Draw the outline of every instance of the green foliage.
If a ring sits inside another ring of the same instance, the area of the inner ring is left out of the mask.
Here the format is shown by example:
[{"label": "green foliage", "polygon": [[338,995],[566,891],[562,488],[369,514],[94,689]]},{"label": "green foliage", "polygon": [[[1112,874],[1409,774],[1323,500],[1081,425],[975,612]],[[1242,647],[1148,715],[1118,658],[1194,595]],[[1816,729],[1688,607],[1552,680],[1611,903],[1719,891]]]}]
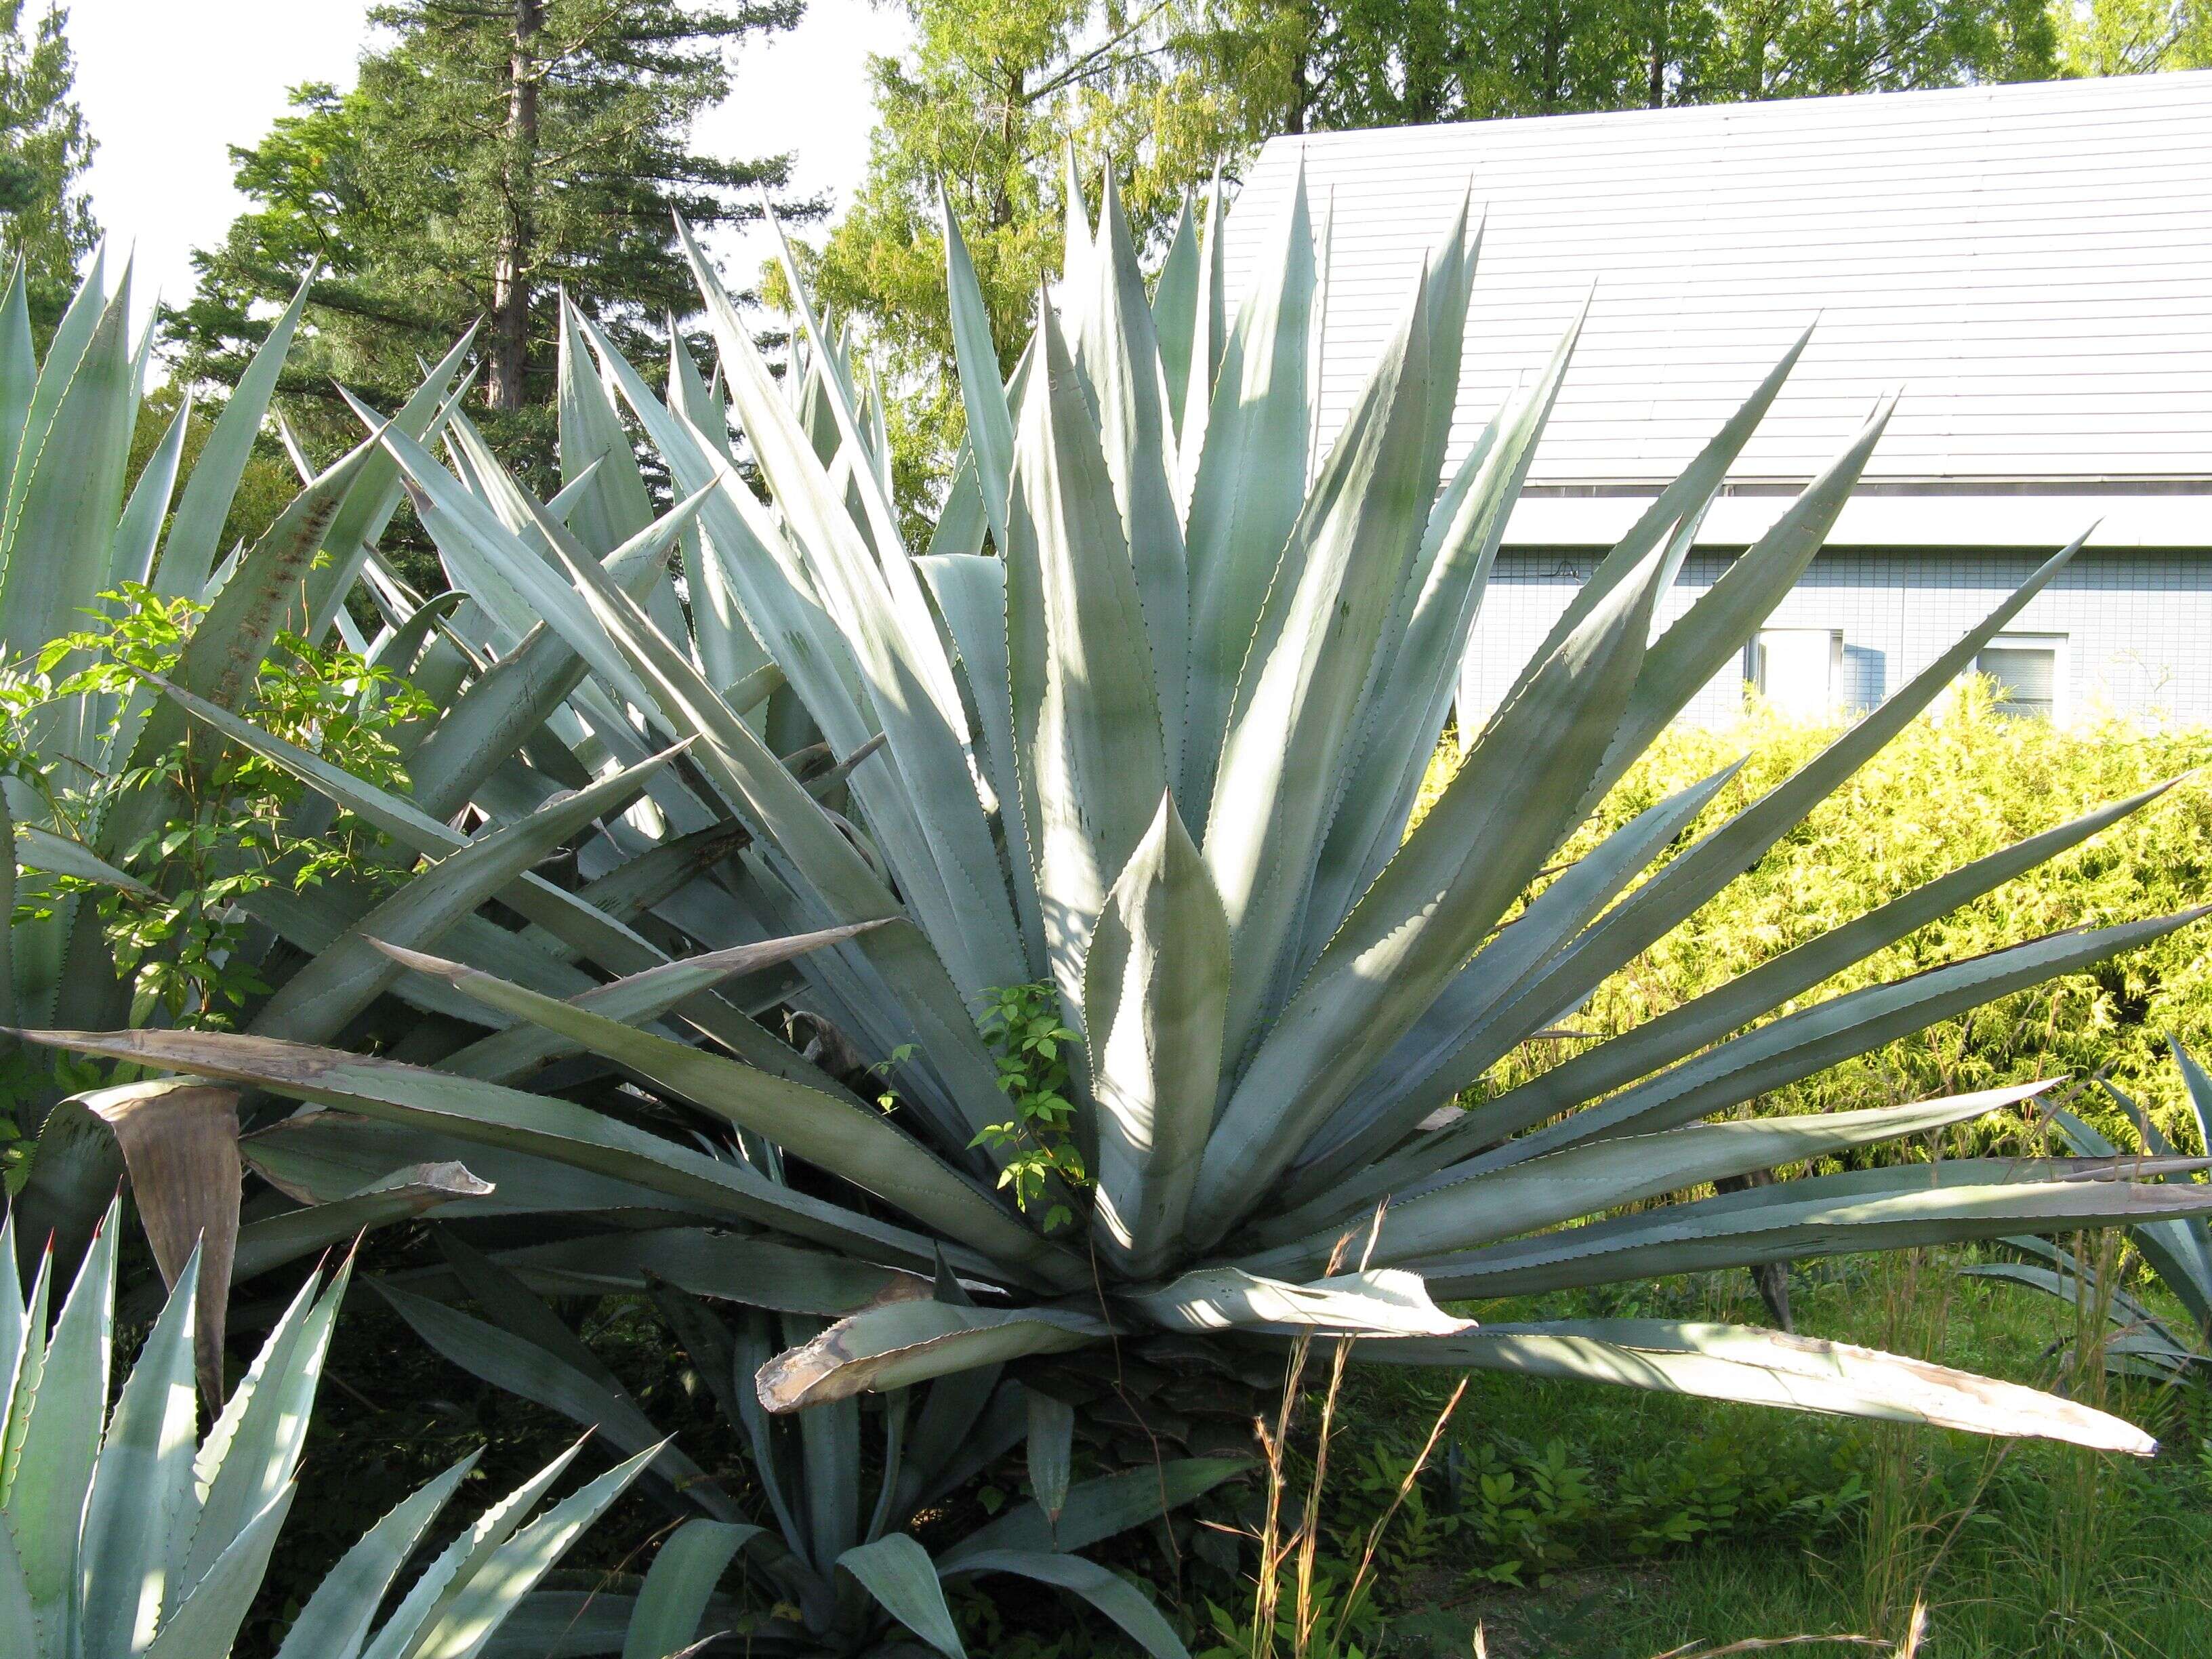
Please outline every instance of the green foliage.
[{"label": "green foliage", "polygon": [[53,0],[33,19],[27,0],[0,0],[0,252],[27,264],[33,320],[42,329],[51,329],[76,285],[78,266],[99,242],[100,229],[82,181],[96,145],[73,95],[76,64],[67,35],[68,9]]},{"label": "green foliage", "polygon": [[2063,67],[2069,76],[2099,76],[2212,67],[2212,11],[2199,0],[2091,0],[2085,5],[2056,8]]},{"label": "green foliage", "polygon": [[[1295,1659],[1369,1659],[1386,1629],[1385,1618],[1368,1601],[1346,1612],[1344,1603],[1354,1569],[1349,1563],[1332,1556],[1317,1559],[1304,1607],[1289,1599],[1273,1620],[1272,1632],[1255,1635],[1249,1614],[1213,1601],[1206,1609],[1217,1644],[1199,1651],[1198,1659],[1274,1659],[1277,1655],[1295,1656]],[[1281,1576],[1287,1581],[1291,1573],[1286,1567]]]},{"label": "green foliage", "polygon": [[[1492,1423],[1460,1428],[1406,1494],[1376,1552],[1385,1607],[1407,1606],[1389,1594],[1394,1584],[1450,1582],[1460,1594],[1485,1586],[1542,1587],[1572,1569],[1677,1555],[1683,1551],[1757,1539],[1801,1547],[1843,1538],[1866,1497],[1864,1455],[1846,1443],[1825,1457],[1778,1441],[1733,1417],[1676,1442],[1641,1449],[1595,1450],[1556,1435],[1536,1445]],[[1327,1512],[1328,1537],[1337,1561],[1356,1559],[1363,1541],[1399,1492],[1419,1446],[1413,1416],[1368,1399],[1345,1433],[1358,1449]]]},{"label": "green foliage", "polygon": [[1224,69],[1245,64],[1251,97],[1291,131],[1901,89],[2046,76],[2053,67],[2054,21],[2035,0],[1911,0],[1862,8],[1820,3],[1778,8],[1753,0],[1576,0],[1542,9],[1492,0],[1382,4],[1375,0],[1308,0],[1285,6],[1233,0],[1200,13],[1225,37],[1216,45]]},{"label": "green foliage", "polygon": [[[1015,1110],[1014,1118],[984,1126],[969,1145],[998,1149],[1004,1159],[998,1182],[1025,1212],[1060,1183],[1077,1189],[1091,1186],[1075,1140],[1071,1055],[1080,1037],[1062,1021],[1057,994],[1048,982],[988,989],[978,1025],[998,1061],[999,1085]],[[1066,1203],[1054,1202],[1046,1211],[1042,1227],[1049,1234],[1072,1223],[1075,1213]]]},{"label": "green foliage", "polygon": [[[244,945],[250,924],[241,902],[275,882],[301,891],[339,873],[375,868],[388,843],[359,817],[341,813],[320,831],[296,830],[294,821],[306,793],[296,778],[254,753],[191,729],[173,746],[113,770],[88,774],[39,744],[57,719],[119,732],[142,714],[149,677],[170,677],[207,607],[133,582],[103,594],[100,625],[50,641],[27,672],[0,678],[0,773],[38,798],[56,830],[84,843],[125,798],[158,793],[166,805],[159,823],[112,861],[128,884],[56,872],[46,890],[19,892],[17,921],[43,921],[60,896],[76,893],[95,904],[117,970],[132,981],[143,1017],[210,1029],[228,1028],[249,1000],[270,990]],[[392,733],[429,712],[430,704],[386,669],[280,630],[273,653],[257,665],[246,708],[260,726],[386,790],[409,787]]]},{"label": "green foliage", "polygon": [[[1942,873],[2108,800],[2179,778],[2212,757],[2212,732],[2116,717],[2064,726],[1998,714],[1989,682],[1967,681],[1940,714],[1918,720],[1718,896],[1616,974],[1560,1024],[1598,1038],[1628,1030]],[[2212,1042],[2212,965],[2195,935],[2183,932],[2118,960],[2055,979],[1761,1096],[1755,1109],[1769,1115],[1822,1111],[2047,1078],[2101,1074],[2147,1106],[2155,1124],[2190,1151],[2199,1145],[2185,1090],[2163,1048],[2169,1033],[2193,1044]],[[1786,1007],[1980,954],[2006,939],[2201,902],[2212,880],[2212,792],[2191,780],[2112,829],[1871,955]],[[1569,849],[1584,852],[1634,815],[1739,756],[1746,765],[1689,831],[1692,838],[1802,766],[1834,736],[1836,728],[1757,710],[1735,727],[1670,729],[1626,776]],[[1492,1086],[1507,1088],[1584,1047],[1581,1037],[1526,1044],[1500,1066]],[[2029,1151],[2028,1119],[2011,1115],[1984,1121],[1968,1145],[1980,1152]],[[2124,1114],[2094,1093],[2074,1108],[2110,1133],[2125,1135]]]}]

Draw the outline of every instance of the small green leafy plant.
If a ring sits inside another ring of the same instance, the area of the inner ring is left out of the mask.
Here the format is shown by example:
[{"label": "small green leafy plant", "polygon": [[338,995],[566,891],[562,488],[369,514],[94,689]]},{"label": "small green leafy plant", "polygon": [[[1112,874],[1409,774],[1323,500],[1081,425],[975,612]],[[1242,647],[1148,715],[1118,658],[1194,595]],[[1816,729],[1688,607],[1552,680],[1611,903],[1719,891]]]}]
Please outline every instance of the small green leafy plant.
[{"label": "small green leafy plant", "polygon": [[[1075,1139],[1072,1076],[1067,1055],[1081,1039],[1062,1021],[1057,993],[1048,981],[988,989],[978,1024],[997,1061],[999,1086],[1015,1109],[1013,1118],[984,1127],[969,1145],[1003,1149],[1007,1155],[997,1184],[1010,1190],[1024,1212],[1057,1188],[1085,1189],[1092,1184]],[[1049,1234],[1075,1219],[1071,1206],[1055,1200],[1047,1206],[1042,1227]]]},{"label": "small green leafy plant", "polygon": [[[169,1025],[227,1030],[249,1000],[270,989],[242,946],[249,922],[239,902],[276,882],[304,890],[340,871],[373,867],[380,838],[358,817],[337,812],[316,833],[300,825],[304,785],[261,757],[192,725],[173,747],[112,771],[93,769],[46,740],[58,723],[98,726],[111,739],[142,718],[155,683],[170,676],[207,608],[133,581],[102,593],[95,625],[52,639],[34,657],[30,672],[0,677],[0,771],[40,803],[55,834],[82,848],[122,799],[163,786],[176,804],[153,830],[123,849],[114,865],[48,855],[45,879],[19,890],[15,921],[39,921],[69,896],[95,906],[118,974],[132,980],[138,1018],[156,1011]],[[392,733],[431,711],[428,701],[386,668],[280,630],[273,653],[256,666],[245,711],[259,726],[380,787],[404,793],[409,786]],[[22,854],[27,863],[42,857],[35,841]]]}]

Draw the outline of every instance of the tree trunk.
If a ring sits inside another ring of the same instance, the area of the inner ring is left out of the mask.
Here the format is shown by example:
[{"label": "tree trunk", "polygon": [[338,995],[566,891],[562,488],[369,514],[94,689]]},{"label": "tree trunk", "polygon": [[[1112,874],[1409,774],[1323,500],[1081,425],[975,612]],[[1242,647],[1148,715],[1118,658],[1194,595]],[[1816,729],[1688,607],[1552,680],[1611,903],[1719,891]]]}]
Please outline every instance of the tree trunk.
[{"label": "tree trunk", "polygon": [[524,374],[528,352],[532,306],[530,270],[534,254],[535,166],[538,143],[538,83],[535,52],[544,18],[544,0],[514,0],[509,103],[502,180],[506,214],[495,256],[488,403],[495,410],[514,411],[525,406]]},{"label": "tree trunk", "polygon": [[1658,0],[1653,27],[1648,64],[1647,100],[1649,108],[1661,108],[1664,102],[1668,29],[1667,0]]},{"label": "tree trunk", "polygon": [[1006,69],[1007,93],[1000,133],[1002,153],[995,174],[989,221],[994,229],[1004,229],[1012,222],[1013,210],[1006,179],[1015,165],[1016,141],[1029,101],[1024,69],[1018,64]]}]

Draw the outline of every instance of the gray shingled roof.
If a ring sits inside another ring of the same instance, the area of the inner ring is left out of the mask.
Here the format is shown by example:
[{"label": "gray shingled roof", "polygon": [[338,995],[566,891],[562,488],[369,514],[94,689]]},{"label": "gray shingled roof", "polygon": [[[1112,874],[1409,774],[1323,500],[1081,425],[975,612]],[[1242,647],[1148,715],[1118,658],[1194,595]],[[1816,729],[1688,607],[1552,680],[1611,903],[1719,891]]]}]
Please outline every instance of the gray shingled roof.
[{"label": "gray shingled roof", "polygon": [[1455,450],[1547,353],[1595,280],[1595,307],[1515,526],[1515,541],[1602,539],[1644,488],[1673,474],[1814,315],[1822,320],[1800,369],[1736,471],[1742,498],[1717,508],[1708,540],[1752,533],[1778,507],[1773,486],[1803,481],[1832,456],[1886,389],[1905,396],[1839,539],[2000,544],[2048,539],[2063,513],[2048,495],[2107,498],[2108,541],[2212,545],[2212,503],[2175,494],[2212,489],[2212,71],[2188,74],[1416,127],[1279,139],[1266,146],[1233,207],[1226,257],[1232,304],[1256,255],[1275,238],[1300,163],[1316,205],[1332,204],[1333,235],[1322,367],[1323,434],[1332,433],[1402,309],[1422,257],[1469,192],[1488,219],[1470,319]]}]

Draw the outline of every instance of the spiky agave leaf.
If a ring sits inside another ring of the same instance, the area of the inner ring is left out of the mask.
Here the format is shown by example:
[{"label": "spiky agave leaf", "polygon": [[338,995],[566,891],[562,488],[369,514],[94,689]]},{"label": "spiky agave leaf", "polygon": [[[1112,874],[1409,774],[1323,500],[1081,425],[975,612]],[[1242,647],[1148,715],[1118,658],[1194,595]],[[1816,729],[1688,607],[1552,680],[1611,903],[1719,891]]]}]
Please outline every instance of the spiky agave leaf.
[{"label": "spiky agave leaf", "polygon": [[[848,1302],[859,1265],[818,1255],[811,1270],[751,1259],[793,1292],[781,1318],[749,1308],[734,1330],[700,1297],[635,1264],[626,1283],[649,1292],[714,1401],[745,1437],[773,1518],[770,1528],[735,1522],[731,1500],[672,1444],[660,1444],[654,1472],[671,1480],[664,1501],[691,1515],[659,1553],[630,1609],[622,1652],[662,1659],[699,1636],[704,1609],[738,1556],[774,1589],[784,1608],[770,1614],[717,1613],[717,1619],[746,1637],[836,1654],[875,1653],[910,1631],[948,1654],[961,1650],[945,1604],[946,1583],[989,1571],[1015,1571],[1072,1590],[1124,1626],[1154,1659],[1187,1659],[1186,1650],[1146,1599],[1075,1551],[1189,1501],[1243,1471],[1239,1459],[1177,1460],[1146,1473],[1141,1491],[1123,1478],[1069,1482],[1065,1470],[1074,1419],[1060,1402],[1001,1378],[995,1361],[915,1389],[896,1381],[897,1352],[861,1358],[828,1352],[820,1339],[784,1357],[786,1372],[804,1372],[817,1401],[798,1422],[769,1414],[744,1381],[744,1368]],[[636,1401],[530,1286],[541,1267],[481,1255],[441,1228],[453,1285],[434,1273],[412,1276],[423,1289],[465,1294],[477,1307],[471,1315],[392,1285],[379,1285],[403,1316],[452,1363],[628,1444],[652,1448],[658,1437]],[[1028,1440],[1031,1470],[1057,1466],[1060,1476],[1040,1482],[1037,1502],[1018,1506],[965,1538],[939,1543],[934,1559],[914,1533],[919,1517],[981,1465]],[[880,1290],[912,1321],[915,1340],[994,1340],[994,1332],[1060,1319],[1075,1334],[1082,1316],[1038,1312],[1006,1316],[933,1299],[922,1280]],[[882,1465],[872,1505],[860,1507],[862,1441],[880,1437]],[[882,1410],[863,1418],[853,1365],[872,1366]],[[695,1246],[664,1258],[671,1266],[708,1252]],[[721,1299],[748,1299],[720,1283],[710,1292]],[[811,1302],[800,1285],[810,1280],[823,1297]]]},{"label": "spiky agave leaf", "polygon": [[[0,1638],[20,1659],[123,1659],[132,1654],[189,1656],[228,1652],[251,1607],[295,1493],[308,1422],[349,1262],[328,1282],[311,1273],[204,1440],[198,1433],[193,1352],[201,1256],[191,1254],[109,1412],[108,1384],[118,1205],[112,1206],[48,1333],[46,1263],[27,1302],[15,1275],[15,1216],[0,1223],[0,1345],[13,1383],[0,1399],[0,1429],[15,1451],[10,1477],[0,1489]],[[386,1590],[475,1462],[473,1455],[404,1502],[350,1549],[301,1610],[283,1651],[295,1659],[360,1659],[364,1652],[410,1653],[494,1632],[575,1535],[642,1470],[646,1457],[617,1467],[515,1533],[566,1458],[501,1506],[512,1517],[502,1528],[479,1528],[468,1550],[434,1566],[399,1608],[373,1630]],[[422,1595],[422,1584],[469,1589],[469,1600]]]},{"label": "spiky agave leaf", "polygon": [[[802,305],[805,368],[781,389],[711,267],[688,237],[731,408],[678,362],[665,402],[587,319],[564,314],[563,496],[538,504],[458,422],[448,469],[404,426],[380,433],[466,601],[415,629],[440,709],[414,745],[436,814],[392,802],[264,741],[261,750],[419,853],[442,857],[464,805],[502,827],[679,744],[638,808],[569,836],[583,891],[526,873],[498,894],[532,927],[393,939],[387,988],[450,1021],[380,1060],[222,1034],[48,1035],[83,1049],[238,1080],[330,1109],[265,1134],[264,1158],[299,1190],[347,1196],[430,1156],[497,1162],[496,1206],[575,1218],[514,1266],[550,1285],[587,1273],[595,1210],[643,1203],[664,1213],[663,1262],[686,1227],[738,1218],[848,1270],[763,1273],[758,1297],[794,1324],[755,1345],[772,1407],[796,1406],[819,1448],[847,1441],[852,1388],[1066,1373],[1071,1343],[1119,1341],[1168,1395],[1171,1364],[1237,1370],[1217,1332],[1365,1334],[1370,1358],[1498,1367],[2146,1449],[2125,1425],[1938,1367],[1716,1328],[1462,1329],[1430,1297],[1482,1297],[1802,1255],[2188,1216],[2203,1194],[2091,1160],[1912,1165],[1697,1199],[1714,1178],[1900,1136],[2012,1104],[2018,1093],[1755,1124],[1708,1123],[1766,1090],[2192,921],[2189,914],[2059,934],[1775,1015],[1876,950],[2148,804],[2124,801],[1942,878],[1432,1131],[1432,1114],[1727,885],[1918,714],[2071,556],[2065,548],[1935,663],[1798,772],[1659,865],[1729,774],[1655,806],[1562,872],[1560,845],[1687,698],[1741,647],[1805,570],[1881,435],[1886,405],[1716,586],[1656,635],[1653,622],[1729,470],[1784,385],[1801,339],[1594,572],[1413,833],[1406,829],[1495,555],[1577,337],[1443,476],[1478,242],[1462,215],[1409,286],[1403,320],[1328,452],[1315,458],[1311,325],[1325,262],[1301,189],[1239,314],[1221,311],[1218,218],[1178,231],[1174,279],[1146,301],[1115,201],[1084,228],[1012,381],[1004,383],[957,224],[944,225],[969,442],[939,546],[917,560],[898,541],[872,409],[836,332]],[[1042,981],[1073,1045],[1072,1148],[1098,1181],[1015,1202],[995,1059],[975,1024],[984,993]],[[836,940],[672,1007],[632,978],[782,934]],[[641,526],[615,399],[657,450],[684,502]],[[377,921],[361,905],[280,919],[296,941],[371,938]],[[858,1287],[928,1270],[940,1246],[951,1268],[933,1300],[855,1303]],[[690,623],[661,601],[660,556],[683,543]],[[559,1060],[532,1096],[500,1085],[509,1054]],[[751,1018],[781,1004],[806,1012],[805,1055]],[[647,939],[613,908],[670,871]],[[171,700],[240,740],[234,716],[187,684]],[[763,714],[738,629],[781,675]],[[729,852],[695,866],[678,850],[733,823]],[[373,574],[397,629],[421,604]],[[741,1275],[700,1267],[692,1278],[742,1301]],[[364,1117],[422,1133],[411,1157]],[[766,499],[738,470],[734,421]],[[895,1108],[860,1133],[863,1097]]]},{"label": "spiky agave leaf", "polygon": [[[2191,1344],[2120,1284],[2103,1262],[2053,1241],[2031,1236],[2004,1237],[2000,1247],[2021,1260],[2003,1260],[1965,1267],[1966,1274],[2026,1285],[2086,1310],[2101,1308],[2108,1329],[2100,1339],[2100,1358],[2106,1370],[2167,1382],[2203,1382],[2208,1359],[2201,1346],[2212,1339],[2212,1217],[2199,1210],[2130,1226],[2124,1236],[2153,1275],[2180,1304],[2197,1329],[2197,1343]],[[2055,1103],[2045,1119],[2056,1142],[2084,1157],[2112,1160],[2150,1181],[2176,1183],[2185,1194],[2201,1199],[2212,1190],[2191,1179],[2206,1167],[2204,1159],[2185,1158],[2139,1103],[2102,1079],[2099,1085],[2133,1123],[2142,1144],[2136,1153],[2118,1146],[2075,1113]],[[2212,1079],[2177,1038],[2170,1040],[2202,1147],[2212,1148],[2205,1133],[2212,1116]]]}]

